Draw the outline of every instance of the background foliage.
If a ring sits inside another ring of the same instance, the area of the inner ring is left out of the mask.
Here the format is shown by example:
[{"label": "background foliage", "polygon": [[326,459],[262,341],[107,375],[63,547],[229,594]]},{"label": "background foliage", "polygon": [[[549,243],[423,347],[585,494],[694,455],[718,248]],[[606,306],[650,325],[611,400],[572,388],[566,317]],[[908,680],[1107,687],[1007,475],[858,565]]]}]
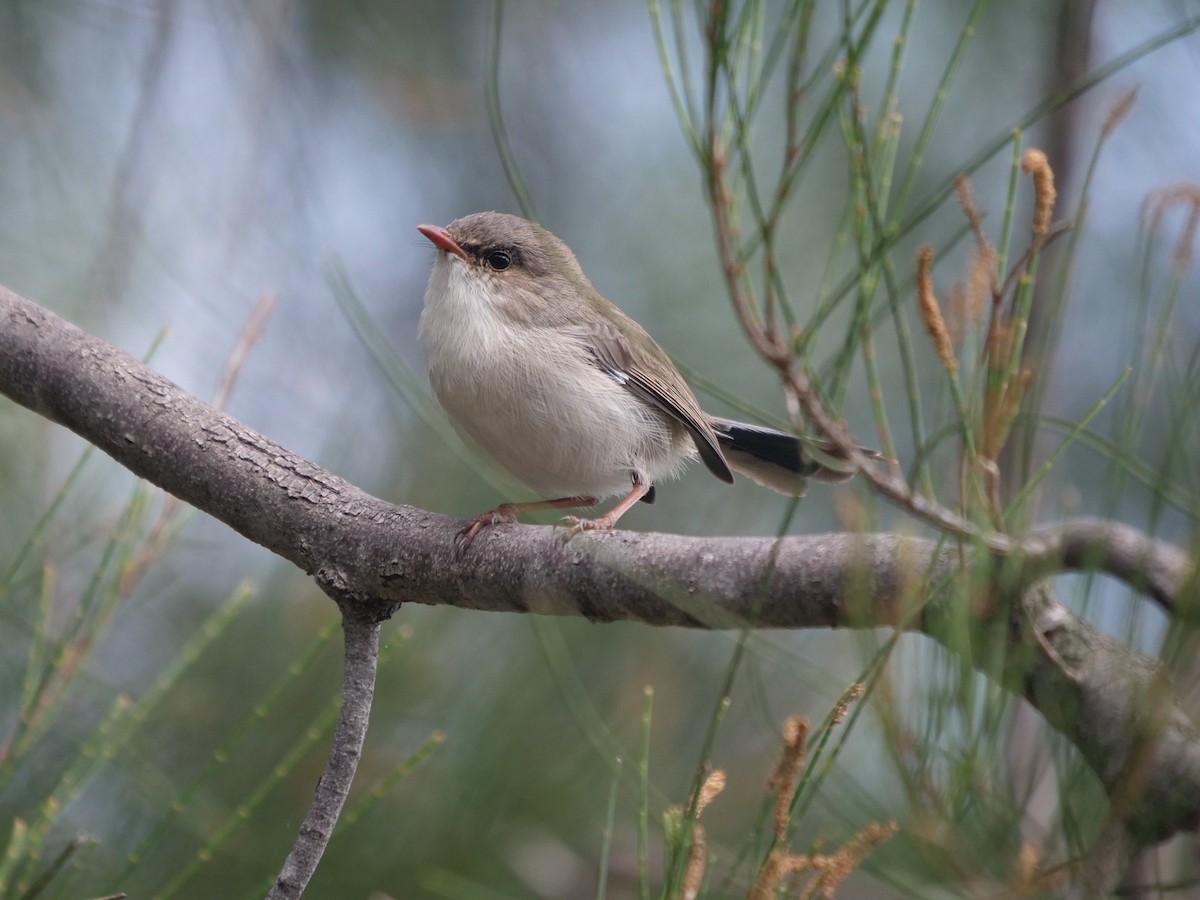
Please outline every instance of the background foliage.
[{"label": "background foliage", "polygon": [[[496,502],[495,476],[449,435],[429,403],[414,333],[431,252],[413,228],[481,209],[518,210],[488,119],[498,100],[508,144],[541,220],[571,244],[598,288],[641,321],[694,375],[708,409],[787,421],[777,382],[737,331],[724,288],[701,176],[664,72],[703,109],[703,36],[690,7],[653,9],[625,4],[509,3],[501,16],[477,3],[8,2],[0,5],[0,279],[151,362],[197,395],[210,396],[256,301],[273,294],[278,304],[241,369],[229,412],[382,497],[464,516]],[[765,785],[789,714],[822,722],[850,684],[872,675],[872,693],[831,736],[793,820],[795,849],[838,845],[869,823],[896,820],[903,830],[871,857],[839,896],[994,896],[1021,883],[1023,845],[1052,866],[1087,848],[1104,806],[1093,777],[1029,712],[924,639],[879,633],[703,634],[406,608],[391,628],[355,806],[308,895],[469,897],[595,896],[604,853],[607,897],[638,897],[638,817],[644,797],[652,823],[686,796],[702,757],[727,772],[728,787],[707,811],[711,896],[744,896],[772,803]],[[1054,354],[1036,372],[1043,428],[1019,434],[1009,472],[1020,473],[1025,436],[1034,470],[1132,365],[1132,374],[1040,485],[1030,518],[1109,513],[1187,544],[1196,534],[1197,276],[1175,253],[1189,208],[1167,203],[1157,229],[1138,210],[1152,190],[1200,179],[1196,108],[1197,44],[1181,4],[1097,5],[1093,64],[1120,63],[1071,105],[1042,104],[1071,83],[1069,48],[1082,20],[1032,0],[1017,3],[813,4],[801,125],[820,127],[775,239],[780,274],[798,324],[850,285],[808,347],[852,429],[867,445],[880,441],[857,337],[847,338],[856,308],[883,311],[874,361],[901,463],[911,466],[955,420],[954,401],[917,317],[911,289],[917,244],[938,247],[938,293],[964,279],[971,251],[960,209],[938,193],[969,165],[987,233],[999,243],[1007,216],[1024,229],[1033,192],[1012,185],[1014,123],[1027,124],[1015,146],[1044,146],[1059,178],[1061,218],[1087,214],[1041,271],[1045,311],[1063,296]],[[0,712],[0,812],[9,854],[0,873],[12,896],[250,896],[261,892],[285,853],[321,765],[338,684],[336,611],[304,578],[215,524],[172,505],[62,431],[8,404],[0,408]],[[732,534],[914,525],[857,488],[813,491],[798,509],[747,484],[729,490],[697,469],[628,519],[629,528]],[[1109,584],[1070,579],[1059,587],[1114,634],[1175,665],[1191,644],[1153,609]],[[886,182],[870,197],[854,151],[869,147],[845,98],[819,117],[854,34],[864,123],[883,123]],[[782,76],[765,86],[742,176],[774,177],[787,129]],[[912,227],[881,232],[892,273],[864,296],[861,209]],[[1185,896],[1197,872],[1189,848],[1174,844],[1146,864],[1145,880]],[[1140,98],[1093,159],[1111,109],[1135,85]],[[952,494],[955,455],[940,443],[929,478]],[[646,792],[637,787],[648,684],[653,691]],[[787,9],[768,9],[748,54],[768,48]],[[649,867],[657,885],[663,837],[652,826]],[[1154,53],[1122,55],[1177,32]]]}]

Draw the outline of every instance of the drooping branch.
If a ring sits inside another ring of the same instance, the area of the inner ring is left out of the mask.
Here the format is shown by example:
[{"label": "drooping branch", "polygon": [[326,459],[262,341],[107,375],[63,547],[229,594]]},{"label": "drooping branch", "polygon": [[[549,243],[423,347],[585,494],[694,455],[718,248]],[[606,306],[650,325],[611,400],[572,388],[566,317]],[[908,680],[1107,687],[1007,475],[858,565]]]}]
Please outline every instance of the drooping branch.
[{"label": "drooping branch", "polygon": [[[452,605],[467,609],[585,616],[594,621],[633,620],[655,625],[786,628],[904,626],[938,636],[942,610],[958,596],[990,595],[974,605],[981,619],[993,618],[1030,652],[1029,668],[1012,685],[1080,749],[1113,795],[1125,792],[1132,778],[1139,788],[1125,813],[1148,841],[1200,825],[1200,732],[1163,686],[1163,675],[1152,661],[1104,638],[1042,592],[1023,592],[1021,613],[1009,621],[1009,604],[993,602],[998,587],[1020,592],[1034,579],[1078,567],[1099,568],[1178,601],[1191,565],[1173,548],[1144,539],[1135,552],[1092,552],[1103,536],[1090,522],[1035,534],[1029,578],[1018,559],[1008,561],[1001,584],[993,559],[973,554],[965,572],[958,552],[937,551],[934,541],[888,534],[805,535],[782,538],[705,538],[622,532],[563,540],[561,531],[533,526],[498,527],[458,555],[452,538],[460,522],[443,515],[380,501],[203,403],[133,358],[20,296],[0,288],[0,392],[91,441],[126,467],[304,569],[344,605],[360,603],[382,614],[403,601]],[[970,587],[982,571],[984,587]],[[1166,578],[1155,568],[1166,559]]]},{"label": "drooping branch", "polygon": [[1178,612],[1178,604],[1195,575],[1195,565],[1184,552],[1169,544],[1153,539],[1125,523],[1096,519],[1078,519],[1034,529],[1020,542],[1025,582],[1031,583],[1046,575],[1064,571],[1103,571],[1150,595],[1170,612]]}]

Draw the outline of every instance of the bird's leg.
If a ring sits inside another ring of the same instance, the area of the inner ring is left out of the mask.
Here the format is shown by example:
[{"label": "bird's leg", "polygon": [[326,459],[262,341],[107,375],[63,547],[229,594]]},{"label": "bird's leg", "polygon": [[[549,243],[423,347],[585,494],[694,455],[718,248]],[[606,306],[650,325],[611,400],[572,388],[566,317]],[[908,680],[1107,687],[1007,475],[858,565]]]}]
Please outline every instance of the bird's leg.
[{"label": "bird's leg", "polygon": [[456,543],[460,550],[465,550],[479,533],[486,527],[497,524],[510,524],[516,522],[519,515],[529,512],[544,509],[587,507],[593,506],[599,501],[594,497],[571,496],[552,500],[517,503],[504,503],[492,510],[472,517],[457,534]]},{"label": "bird's leg", "polygon": [[568,537],[584,531],[607,531],[612,529],[623,514],[652,490],[652,486],[638,473],[633,473],[632,478],[632,490],[616,506],[607,513],[595,519],[584,519],[573,516],[567,516],[560,520],[560,524],[569,526]]}]

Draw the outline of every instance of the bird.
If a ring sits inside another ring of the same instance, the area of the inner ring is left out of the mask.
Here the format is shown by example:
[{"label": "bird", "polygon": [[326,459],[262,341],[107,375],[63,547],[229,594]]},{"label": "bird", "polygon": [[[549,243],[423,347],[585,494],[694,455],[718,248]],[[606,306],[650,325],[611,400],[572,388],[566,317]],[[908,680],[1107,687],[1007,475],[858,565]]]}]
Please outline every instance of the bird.
[{"label": "bird", "polygon": [[828,442],[706,414],[676,366],[644,328],[596,290],[567,244],[543,227],[525,218],[498,212],[480,212],[458,218],[447,226],[419,225],[417,230],[437,248],[419,322],[419,339],[433,391],[457,432],[489,454],[501,467],[543,499],[505,503],[469,519],[455,538],[463,550],[488,526],[515,522],[520,514],[534,510],[592,507],[605,498],[621,497],[611,510],[595,518],[564,517],[569,536],[585,531],[609,531],[637,501],[653,503],[658,482],[674,477],[695,457],[720,481],[734,483],[734,471],[778,492],[796,497],[804,493],[806,479],[836,484],[852,477],[856,469],[839,448]]}]

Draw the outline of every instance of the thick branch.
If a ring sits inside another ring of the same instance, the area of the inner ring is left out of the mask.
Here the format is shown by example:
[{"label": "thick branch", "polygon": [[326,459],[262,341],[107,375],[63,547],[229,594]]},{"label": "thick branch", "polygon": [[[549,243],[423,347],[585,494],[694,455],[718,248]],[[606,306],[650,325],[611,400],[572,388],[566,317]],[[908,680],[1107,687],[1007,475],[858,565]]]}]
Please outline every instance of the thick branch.
[{"label": "thick branch", "polygon": [[[359,602],[379,611],[401,602],[444,604],[470,609],[584,616],[594,621],[634,620],[656,625],[783,628],[900,625],[937,634],[941,613],[953,592],[929,588],[964,576],[958,553],[936,552],[934,542],[894,535],[806,535],[781,539],[690,537],[622,532],[563,540],[561,530],[503,525],[480,537],[463,556],[454,551],[458,520],[372,497],[198,400],[124,353],[27,300],[0,288],[0,392],[71,429],[135,472],[301,567],[344,604]],[[1121,792],[1135,774],[1143,802],[1132,802],[1127,813],[1147,839],[1200,825],[1200,733],[1161,685],[1162,675],[1151,661],[1104,637],[1044,596],[1013,633],[1033,655],[1016,688],[1079,747],[1112,793]],[[1063,570],[1086,564],[1129,578],[1129,554],[1074,554],[1051,541],[1043,544],[1034,573],[1039,578],[1054,572],[1050,560],[1060,558]],[[1006,603],[976,603],[980,619],[1005,613]],[[1004,570],[1006,584],[1027,585],[1018,565]],[[1135,583],[1155,584],[1141,568]]]}]

